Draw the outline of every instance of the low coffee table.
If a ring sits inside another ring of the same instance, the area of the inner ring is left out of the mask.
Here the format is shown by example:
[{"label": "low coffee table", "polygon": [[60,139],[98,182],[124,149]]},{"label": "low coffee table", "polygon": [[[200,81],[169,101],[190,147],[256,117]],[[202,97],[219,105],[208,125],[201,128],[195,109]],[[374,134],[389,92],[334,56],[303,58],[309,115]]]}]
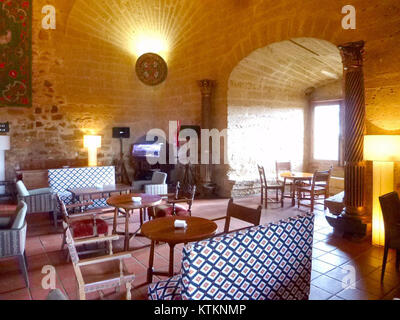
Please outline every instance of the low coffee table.
[{"label": "low coffee table", "polygon": [[[177,243],[185,243],[202,240],[210,237],[215,234],[217,228],[217,224],[210,220],[202,218],[189,216],[191,217],[170,217],[158,218],[143,224],[141,230],[142,234],[151,240],[151,245],[148,270],[147,275],[147,281],[151,284],[153,275],[173,276],[174,272],[173,268],[174,266],[174,248]],[[170,248],[169,271],[167,272],[154,271],[153,267],[155,242],[165,242],[169,244]],[[174,220],[184,220],[188,223],[186,229],[180,228],[174,228]]]}]

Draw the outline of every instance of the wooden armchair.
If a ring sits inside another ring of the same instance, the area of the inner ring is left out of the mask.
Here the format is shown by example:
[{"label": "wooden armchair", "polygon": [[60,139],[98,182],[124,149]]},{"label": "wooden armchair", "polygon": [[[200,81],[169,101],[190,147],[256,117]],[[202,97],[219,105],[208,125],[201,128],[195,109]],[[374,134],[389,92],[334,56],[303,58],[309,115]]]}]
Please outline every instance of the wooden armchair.
[{"label": "wooden armchair", "polygon": [[225,224],[223,233],[219,233],[218,235],[224,234],[230,232],[241,230],[247,228],[247,227],[229,231],[230,226],[231,218],[235,218],[252,224],[256,226],[260,224],[262,208],[260,204],[257,209],[255,209],[239,205],[234,203],[232,197],[228,203],[227,212],[226,216],[214,219],[211,221],[216,221],[220,220],[225,219]]},{"label": "wooden armchair", "polygon": [[[66,205],[58,195],[57,200],[60,207],[60,210],[63,216],[63,220],[70,229],[71,236],[72,236],[76,239],[82,239],[103,236],[108,234],[108,224],[102,219],[96,216],[104,212],[100,210],[98,211],[95,209],[85,211],[81,211],[77,213],[70,213],[69,211],[77,209],[82,209],[94,203],[90,201],[68,205]],[[66,230],[64,227],[64,232],[61,250],[63,250],[65,246],[66,242]],[[97,250],[92,250],[80,251],[79,254],[86,254],[99,251],[105,249],[99,249]],[[111,246],[111,243],[108,245]]]},{"label": "wooden armchair", "polygon": [[[166,195],[165,203],[155,207],[153,211],[154,218],[177,215],[178,216],[191,216],[191,210],[196,192],[196,186],[191,186],[191,192],[189,197],[180,197],[180,184],[178,181],[175,193],[171,193]],[[185,208],[180,204],[185,204],[188,206]]]},{"label": "wooden armchair", "polygon": [[384,254],[383,259],[381,277],[381,282],[383,282],[385,272],[388,253],[389,249],[394,249],[396,252],[396,258],[395,262],[396,270],[400,269],[399,268],[400,262],[400,200],[397,192],[392,192],[379,197],[380,204],[384,221],[385,237]]},{"label": "wooden armchair", "polygon": [[[285,186],[284,183],[278,180],[273,180],[269,181],[266,179],[264,167],[259,165],[257,165],[260,178],[261,190],[261,202],[262,206],[264,204],[266,209],[268,205],[268,190],[272,190],[276,192],[275,201],[271,199],[270,198],[269,202],[276,203],[281,203],[281,207],[283,207],[284,193]],[[279,201],[279,191],[281,194],[281,198]]]},{"label": "wooden armchair", "polygon": [[108,241],[112,243],[113,240],[118,240],[119,235],[104,236],[75,240],[72,236],[69,226],[63,221],[66,237],[66,241],[74,269],[78,287],[79,300],[86,300],[86,293],[99,291],[102,298],[103,296],[101,290],[114,288],[118,291],[121,286],[125,285],[126,289],[126,299],[131,301],[131,289],[135,276],[127,271],[123,260],[131,257],[131,253],[125,252],[114,254],[111,249],[109,255],[105,255],[81,260],[75,247],[79,245],[97,243]]},{"label": "wooden armchair", "polygon": [[[319,198],[322,195],[326,200],[329,196],[329,184],[332,168],[328,170],[324,171],[315,171],[313,177],[311,185],[298,185],[297,188],[298,208],[300,208],[301,202],[303,200],[310,200],[311,213],[314,209],[315,200]],[[326,210],[325,200],[324,202],[324,210]]]},{"label": "wooden armchair", "polygon": [[19,264],[27,287],[29,287],[28,268],[25,250],[27,228],[27,224],[25,220],[28,207],[24,201],[21,200],[14,214],[8,218],[3,216],[0,220],[0,259],[3,258],[18,257]]}]

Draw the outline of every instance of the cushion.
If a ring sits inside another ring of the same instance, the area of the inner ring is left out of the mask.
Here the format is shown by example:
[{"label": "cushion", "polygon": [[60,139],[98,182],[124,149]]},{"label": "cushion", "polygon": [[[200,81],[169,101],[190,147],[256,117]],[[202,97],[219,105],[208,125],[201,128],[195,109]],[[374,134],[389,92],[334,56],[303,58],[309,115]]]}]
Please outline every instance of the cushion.
[{"label": "cushion", "polygon": [[154,172],[152,178],[151,183],[154,184],[164,184],[166,183],[167,175],[166,173],[160,172]]},{"label": "cushion", "polygon": [[[155,207],[155,217],[158,218],[162,217],[171,216],[173,215],[173,209],[172,205],[160,205]],[[176,216],[189,216],[189,214],[187,210],[181,206],[177,205],[175,205],[175,210]]]},{"label": "cushion", "polygon": [[24,197],[29,196],[30,194],[23,182],[24,181],[18,180],[20,181],[17,181],[16,185],[19,196]]},{"label": "cushion", "polygon": [[12,225],[12,229],[20,229],[24,226],[26,214],[27,212],[27,204],[23,201],[21,201],[18,206],[16,210],[16,216]]},{"label": "cushion", "polygon": [[[73,222],[72,222],[70,226],[73,232],[73,236],[77,238],[86,237],[96,236],[94,233],[94,219],[83,219],[85,220],[81,220]],[[102,219],[96,219],[97,230],[97,234],[99,235],[103,235],[108,233],[108,224]]]}]

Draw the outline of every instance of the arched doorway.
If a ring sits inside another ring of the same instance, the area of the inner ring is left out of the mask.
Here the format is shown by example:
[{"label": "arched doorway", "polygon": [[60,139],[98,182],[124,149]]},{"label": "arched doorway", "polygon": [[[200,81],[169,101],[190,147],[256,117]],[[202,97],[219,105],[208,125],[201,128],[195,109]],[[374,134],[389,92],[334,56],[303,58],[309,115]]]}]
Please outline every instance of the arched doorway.
[{"label": "arched doorway", "polygon": [[[258,180],[257,163],[264,165],[267,172],[270,176],[275,175],[275,160],[290,160],[294,169],[302,170],[307,168],[309,160],[309,124],[308,116],[311,94],[318,99],[342,98],[342,81],[343,67],[339,50],[335,45],[327,41],[313,38],[297,38],[272,44],[256,50],[240,61],[231,73],[228,84],[228,156],[230,167],[228,178],[237,184]],[[245,193],[252,193],[250,182]],[[231,193],[235,194],[235,187]]]}]

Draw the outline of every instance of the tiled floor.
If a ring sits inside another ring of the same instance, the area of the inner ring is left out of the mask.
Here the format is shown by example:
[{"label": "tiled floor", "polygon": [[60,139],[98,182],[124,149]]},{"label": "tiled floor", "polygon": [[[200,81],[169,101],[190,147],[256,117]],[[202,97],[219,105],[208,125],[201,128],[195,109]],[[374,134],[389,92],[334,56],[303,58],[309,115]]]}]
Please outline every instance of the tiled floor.
[{"label": "tiled floor", "polygon": [[[369,240],[357,243],[344,239],[340,235],[336,235],[326,222],[322,211],[316,209],[311,289],[310,300],[371,299],[389,299],[400,296],[400,275],[395,269],[393,257],[396,255],[390,251],[384,284],[380,284],[380,277],[383,249],[371,246]],[[28,230],[26,252],[28,257],[30,288],[26,288],[22,276],[19,271],[17,260],[13,258],[0,260],[0,300],[7,299],[45,299],[49,290],[42,289],[42,268],[46,265],[55,266],[57,277],[57,286],[72,299],[77,299],[75,277],[72,265],[66,261],[66,252],[60,250],[61,242],[61,228],[55,230],[51,223],[47,214],[36,214],[28,216]],[[135,273],[136,277],[132,293],[133,299],[146,299],[147,289],[145,283],[149,254],[149,247],[132,251],[132,258],[125,261],[129,270]],[[193,209],[193,215],[209,218],[217,218],[225,215],[228,199],[218,199],[216,200],[196,200]],[[283,210],[277,204],[271,204],[269,210],[263,210],[262,224],[295,215],[308,209],[303,206],[300,210],[286,202]],[[157,246],[154,264],[155,268],[167,270],[169,254],[168,245],[162,244]],[[260,197],[250,197],[236,201],[251,206],[257,206]],[[178,245],[175,250],[175,265],[177,271],[180,266],[182,244]],[[124,299],[124,291],[118,294],[111,292],[105,292],[106,299]],[[150,243],[144,238],[136,238],[131,241],[131,247],[139,246]],[[122,238],[114,244],[115,251],[121,250],[123,242]],[[238,221],[233,221],[232,228],[238,228],[246,225]],[[138,224],[138,219],[134,216],[130,227],[134,230]],[[13,206],[0,205],[0,211],[10,210]],[[99,294],[90,294],[87,299],[99,299]],[[222,219],[218,224],[221,232],[224,222]],[[154,282],[159,278],[154,277]]]}]

